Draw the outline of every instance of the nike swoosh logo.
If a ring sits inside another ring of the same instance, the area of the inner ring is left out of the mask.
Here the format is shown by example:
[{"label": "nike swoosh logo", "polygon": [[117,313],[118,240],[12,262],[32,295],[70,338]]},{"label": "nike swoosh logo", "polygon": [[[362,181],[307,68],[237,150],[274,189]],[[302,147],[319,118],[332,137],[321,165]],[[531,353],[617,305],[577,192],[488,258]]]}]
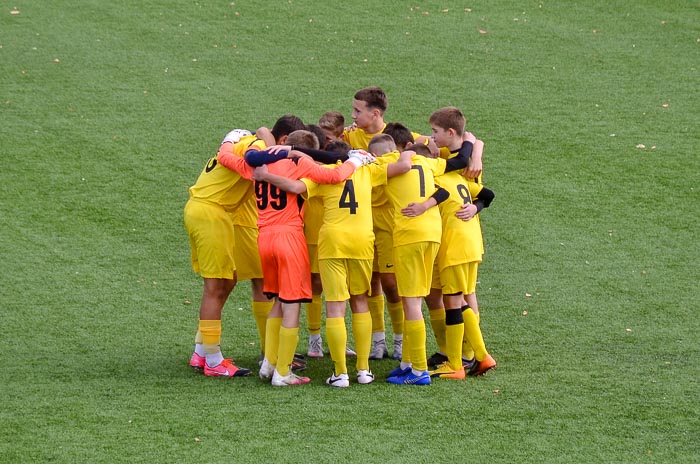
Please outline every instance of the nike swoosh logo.
[{"label": "nike swoosh logo", "polygon": [[386,264],[386,267],[389,268],[393,267],[395,265],[391,264]]},{"label": "nike swoosh logo", "polygon": [[333,384],[339,381],[342,381],[343,379],[339,377],[338,378],[332,379],[331,379],[330,383]]},{"label": "nike swoosh logo", "polygon": [[405,383],[409,384],[413,384],[425,379],[427,377],[425,376],[421,376],[411,379],[406,379]]}]

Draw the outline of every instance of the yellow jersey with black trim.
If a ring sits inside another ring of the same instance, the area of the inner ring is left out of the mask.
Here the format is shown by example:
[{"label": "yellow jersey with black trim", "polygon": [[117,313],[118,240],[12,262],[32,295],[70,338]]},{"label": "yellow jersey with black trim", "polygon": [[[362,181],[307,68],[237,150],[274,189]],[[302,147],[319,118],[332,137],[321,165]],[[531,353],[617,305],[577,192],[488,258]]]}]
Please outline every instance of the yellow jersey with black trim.
[{"label": "yellow jersey with black trim", "polygon": [[[243,178],[237,173],[219,164],[215,156],[209,159],[197,180],[189,189],[190,198],[208,202],[219,205],[229,212],[236,212],[239,206],[253,195],[253,183]],[[243,137],[236,145],[240,145],[239,150],[234,152],[239,156],[243,156],[248,147],[255,145],[265,148],[265,143],[254,136]]]},{"label": "yellow jersey with black trim", "polygon": [[374,255],[374,237],[372,215],[372,187],[387,184],[387,163],[373,163],[357,169],[348,179],[338,184],[318,184],[307,179],[301,179],[307,185],[307,191],[303,196],[307,198],[321,198],[323,206],[323,222],[319,230],[318,245],[318,259],[338,258],[372,260]]},{"label": "yellow jersey with black trim", "polygon": [[463,221],[454,215],[461,209],[463,204],[472,203],[472,199],[484,188],[472,181],[468,181],[457,171],[452,171],[436,178],[435,183],[449,192],[449,197],[438,206],[442,222],[442,239],[437,258],[438,269],[442,269],[451,266],[473,262],[481,262],[484,249],[481,228],[477,217],[473,217],[468,221]]},{"label": "yellow jersey with black trim", "polygon": [[[406,217],[400,211],[410,203],[419,203],[424,201],[436,191],[435,182],[435,177],[445,174],[446,160],[439,158],[434,159],[419,155],[412,155],[411,160],[411,168],[408,172],[388,179],[385,191],[394,209],[394,220],[393,237],[394,247],[419,242],[432,242],[441,243],[442,225],[440,214],[438,208],[430,208],[421,215],[414,217]],[[392,157],[395,162],[400,156],[398,150],[382,157]]]}]

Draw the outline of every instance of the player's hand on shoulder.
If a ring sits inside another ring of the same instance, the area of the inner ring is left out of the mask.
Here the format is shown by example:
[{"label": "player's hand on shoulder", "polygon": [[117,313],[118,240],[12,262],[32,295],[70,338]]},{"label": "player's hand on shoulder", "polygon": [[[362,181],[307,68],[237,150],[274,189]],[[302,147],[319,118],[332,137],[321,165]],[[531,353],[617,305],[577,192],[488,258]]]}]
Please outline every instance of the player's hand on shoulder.
[{"label": "player's hand on shoulder", "polygon": [[482,172],[483,168],[482,157],[483,153],[484,143],[482,140],[477,139],[473,143],[474,147],[471,155],[468,161],[467,167],[462,172],[463,176],[470,179],[478,179]]},{"label": "player's hand on shoulder", "polygon": [[472,143],[473,144],[475,143],[477,139],[475,135],[473,133],[466,131],[465,130],[463,137],[463,141],[468,141]]},{"label": "player's hand on shoulder", "polygon": [[267,165],[261,165],[263,166],[255,167],[253,175],[253,179],[257,181],[265,181],[268,170]]},{"label": "player's hand on shoulder", "polygon": [[357,149],[355,150],[350,150],[348,153],[348,157],[351,162],[357,167],[363,166],[371,163],[377,160],[371,153],[364,150]]},{"label": "player's hand on shoulder", "polygon": [[264,150],[271,154],[276,154],[281,151],[288,151],[288,152],[292,150],[292,147],[289,145],[272,145],[268,147]]},{"label": "player's hand on shoulder", "polygon": [[250,131],[243,129],[235,129],[228,132],[225,136],[221,143],[230,142],[235,144],[239,141],[244,137],[252,135]]}]

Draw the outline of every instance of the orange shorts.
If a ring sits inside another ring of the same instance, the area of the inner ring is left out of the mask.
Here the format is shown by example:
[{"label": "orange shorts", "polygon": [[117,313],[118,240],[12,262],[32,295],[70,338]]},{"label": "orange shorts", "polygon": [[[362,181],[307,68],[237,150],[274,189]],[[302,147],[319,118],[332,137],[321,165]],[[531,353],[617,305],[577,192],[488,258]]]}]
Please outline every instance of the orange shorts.
[{"label": "orange shorts", "polygon": [[312,302],[312,296],[309,257],[304,234],[301,229],[281,226],[272,228],[264,228],[258,232],[258,247],[260,254],[263,277],[263,292],[269,297],[277,296],[279,300],[286,303],[305,302]]}]

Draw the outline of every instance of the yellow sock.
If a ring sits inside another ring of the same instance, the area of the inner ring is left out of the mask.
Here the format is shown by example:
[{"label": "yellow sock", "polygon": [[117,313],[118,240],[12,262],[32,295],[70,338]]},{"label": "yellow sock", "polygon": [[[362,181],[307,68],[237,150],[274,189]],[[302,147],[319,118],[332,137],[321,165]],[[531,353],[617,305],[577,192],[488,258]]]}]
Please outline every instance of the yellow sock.
[{"label": "yellow sock", "polygon": [[479,361],[483,360],[488,355],[476,315],[474,313],[468,306],[467,309],[463,310],[464,327],[465,335],[467,339],[474,351],[475,359]]},{"label": "yellow sock", "polygon": [[309,335],[321,333],[322,309],[322,295],[312,295],[312,303],[306,303],[305,307],[306,311],[307,326]]},{"label": "yellow sock", "polygon": [[281,327],[279,331],[279,344],[276,368],[278,373],[283,376],[286,376],[289,372],[298,343],[299,338],[298,336],[299,328],[289,328]]},{"label": "yellow sock", "polygon": [[282,321],[282,317],[277,318],[268,318],[266,325],[266,333],[265,356],[269,363],[276,366],[277,364],[280,339],[280,332]]},{"label": "yellow sock", "polygon": [[326,318],[326,341],[329,348],[330,354],[334,364],[334,373],[337,375],[347,372],[346,348],[347,342],[347,332],[344,317]]},{"label": "yellow sock", "polygon": [[195,344],[202,344],[203,342],[203,337],[202,333],[198,328],[195,338]]},{"label": "yellow sock", "polygon": [[355,346],[355,350],[357,354],[356,359],[356,370],[369,370],[369,358],[372,342],[372,316],[368,313],[352,313],[352,327]]},{"label": "yellow sock", "polygon": [[[423,371],[427,371],[426,340],[426,332],[425,323],[423,319],[417,320],[408,320],[404,321],[404,342],[403,353],[410,352],[410,360],[414,370]],[[406,344],[408,339],[409,345]]]},{"label": "yellow sock", "polygon": [[378,332],[385,332],[384,306],[385,302],[383,293],[378,295],[374,295],[367,298],[369,309],[369,313],[371,314],[371,318],[372,326],[371,330],[373,333]]},{"label": "yellow sock", "polygon": [[199,320],[199,330],[202,335],[202,341],[205,353],[210,354],[220,352],[220,346],[222,327],[221,320]]},{"label": "yellow sock", "polygon": [[445,345],[445,353],[448,358],[448,361],[451,367],[456,370],[462,366],[462,349],[464,333],[464,326],[462,312],[461,308],[446,310]]},{"label": "yellow sock", "polygon": [[446,318],[446,313],[444,308],[439,308],[437,309],[430,309],[429,312],[431,326],[440,352],[446,354],[446,336],[445,332],[446,324],[445,320]]},{"label": "yellow sock", "polygon": [[260,343],[260,350],[264,351],[265,348],[266,332],[267,317],[273,305],[272,301],[268,302],[252,301],[252,310],[254,319],[257,327]]},{"label": "yellow sock", "polygon": [[392,328],[394,334],[404,334],[404,315],[403,306],[401,301],[393,303],[391,302],[387,302],[387,308],[391,322]]}]

